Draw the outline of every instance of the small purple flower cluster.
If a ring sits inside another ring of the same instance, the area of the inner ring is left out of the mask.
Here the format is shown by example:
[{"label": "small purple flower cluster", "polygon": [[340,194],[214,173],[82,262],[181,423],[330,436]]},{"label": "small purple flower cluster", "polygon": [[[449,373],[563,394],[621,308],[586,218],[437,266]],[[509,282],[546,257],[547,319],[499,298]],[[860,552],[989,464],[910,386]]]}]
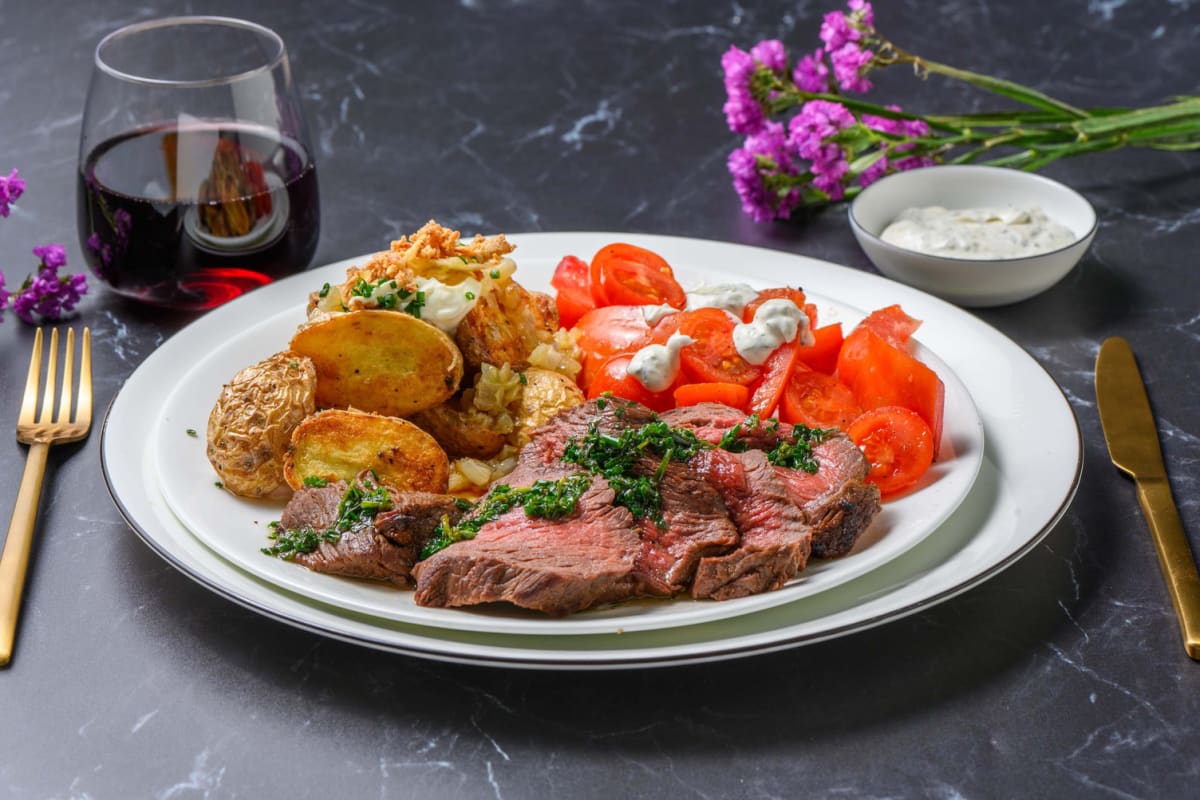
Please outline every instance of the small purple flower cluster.
[{"label": "small purple flower cluster", "polygon": [[[29,324],[35,324],[40,320],[56,320],[73,310],[87,289],[86,277],[82,273],[68,276],[59,276],[58,269],[65,266],[67,261],[65,248],[58,243],[33,248],[33,255],[39,259],[39,267],[35,274],[26,278],[19,288],[10,292],[7,288],[4,275],[0,271],[0,312],[10,307],[19,318]],[[0,176],[0,216],[8,217],[10,205],[25,191],[25,182],[19,178],[17,170],[13,169],[7,178]]]},{"label": "small purple flower cluster", "polygon": [[18,170],[14,168],[7,177],[0,176],[0,216],[8,218],[10,211],[10,205],[17,200],[24,191],[26,186],[25,181],[19,177]]},{"label": "small purple flower cluster", "polygon": [[[824,15],[820,31],[821,46],[800,58],[789,74],[785,47],[779,40],[765,40],[746,52],[734,46],[722,56],[727,100],[723,108],[730,130],[746,137],[743,146],[730,153],[728,166],[745,212],[758,222],[786,218],[806,202],[831,202],[843,199],[851,185],[865,186],[890,172],[932,164],[934,159],[918,154],[896,156],[915,146],[905,139],[929,136],[929,126],[922,121],[855,114],[836,100],[809,97],[799,104],[799,111],[785,124],[769,119],[768,111],[785,91],[795,96],[866,92],[873,87],[866,75],[874,64],[876,43],[873,8],[868,0],[849,0],[848,12],[834,11]],[[860,156],[874,148],[872,155],[857,170],[850,167]]]}]

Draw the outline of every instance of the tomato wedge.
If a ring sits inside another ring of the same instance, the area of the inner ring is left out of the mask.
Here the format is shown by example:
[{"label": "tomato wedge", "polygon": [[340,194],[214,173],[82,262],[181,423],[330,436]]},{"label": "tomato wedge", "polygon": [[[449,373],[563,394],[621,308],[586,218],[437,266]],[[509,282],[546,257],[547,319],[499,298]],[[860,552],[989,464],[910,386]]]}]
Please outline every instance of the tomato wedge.
[{"label": "tomato wedge", "polygon": [[563,258],[558,265],[551,280],[551,284],[556,290],[556,303],[559,316],[559,324],[566,328],[573,328],[582,316],[596,307],[588,286],[589,274],[589,265],[576,256],[568,255]]},{"label": "tomato wedge", "polygon": [[863,452],[870,465],[868,480],[877,484],[883,496],[891,495],[915,485],[930,467],[934,454],[933,432],[921,416],[909,409],[896,406],[886,406],[866,411],[849,426],[848,435]]},{"label": "tomato wedge", "polygon": [[807,303],[806,296],[800,288],[780,287],[760,290],[755,298],[746,305],[742,313],[743,322],[752,322],[759,306],[769,299],[791,299],[796,306],[804,310]]},{"label": "tomato wedge", "polygon": [[805,425],[812,428],[835,428],[844,430],[861,414],[861,410],[851,390],[835,377],[813,370],[799,361],[794,367],[782,397],[780,417],[786,422]]},{"label": "tomato wedge", "polygon": [[940,443],[943,421],[945,387],[940,378],[928,367],[902,349],[890,344],[872,330],[859,326],[846,339],[838,356],[837,375],[852,391],[860,406],[865,410],[886,406],[902,406],[919,414],[929,426],[933,434],[935,457]]},{"label": "tomato wedge", "polygon": [[805,349],[793,343],[785,343],[774,351],[763,365],[763,377],[755,387],[749,406],[750,412],[765,418],[774,414],[785,392],[797,361],[799,351]]},{"label": "tomato wedge", "polygon": [[838,356],[843,343],[843,335],[841,323],[835,323],[820,328],[816,328],[811,331],[814,339],[814,345],[799,347],[797,354],[798,360],[815,370],[826,374],[833,374],[836,369]]},{"label": "tomato wedge", "polygon": [[605,361],[596,373],[586,393],[588,399],[594,399],[606,393],[610,393],[616,397],[641,403],[655,411],[664,411],[673,407],[674,401],[672,389],[668,389],[661,392],[652,392],[633,376],[628,375],[628,367],[633,355],[627,354],[618,354]]},{"label": "tomato wedge", "polygon": [[650,342],[651,330],[640,308],[633,306],[606,306],[586,312],[575,327],[578,334],[577,343],[581,351],[583,368],[579,377],[580,387],[587,391],[593,377],[610,357],[622,353],[631,354]]},{"label": "tomato wedge", "polygon": [[750,397],[750,389],[740,384],[732,383],[697,383],[681,385],[674,389],[673,395],[676,406],[689,406],[707,402],[719,403],[746,412]]},{"label": "tomato wedge", "polygon": [[737,351],[731,334],[739,321],[725,311],[714,308],[704,308],[671,315],[655,326],[654,337],[655,341],[665,341],[671,333],[677,331],[694,339],[695,343],[684,347],[680,352],[682,368],[690,382],[720,382],[752,385],[762,374],[761,368],[746,361]]},{"label": "tomato wedge", "polygon": [[671,267],[662,257],[650,250],[626,243],[613,243],[601,248],[592,259],[589,272],[590,290],[597,305],[667,305],[682,309],[686,303],[686,293],[674,277]]},{"label": "tomato wedge", "polygon": [[894,346],[903,349],[909,338],[922,325],[921,321],[910,316],[898,305],[892,305],[872,312],[857,326],[869,329]]}]

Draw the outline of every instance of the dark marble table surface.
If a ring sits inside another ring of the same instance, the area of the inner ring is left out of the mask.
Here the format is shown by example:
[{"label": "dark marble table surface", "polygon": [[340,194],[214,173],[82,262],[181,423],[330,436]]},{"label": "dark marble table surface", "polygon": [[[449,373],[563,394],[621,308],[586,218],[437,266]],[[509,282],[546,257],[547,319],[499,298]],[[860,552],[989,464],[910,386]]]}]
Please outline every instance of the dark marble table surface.
[{"label": "dark marble table surface", "polygon": [[[267,619],[207,591],[162,561],[130,531],[108,496],[100,468],[100,435],[51,454],[15,659],[0,675],[0,796],[17,798],[232,797],[1193,797],[1200,772],[1200,665],[1187,659],[1133,488],[1108,462],[1095,408],[1092,369],[1100,340],[1115,333],[1129,337],[1146,375],[1185,529],[1200,550],[1200,281],[1200,153],[1119,152],[1081,158],[1046,171],[1087,195],[1101,216],[1096,242],[1076,271],[1044,296],[977,315],[1023,346],[1060,383],[1079,420],[1087,455],[1077,496],[1067,515],[1034,550],[1002,574],[954,600],[866,633],[768,655],[700,666],[596,673],[526,671],[437,663],[344,644]],[[310,119],[321,178],[323,227],[317,265],[377,249],[431,217],[471,232],[607,230],[698,236],[787,250],[871,271],[838,207],[801,223],[758,226],[741,214],[724,166],[735,140],[724,127],[719,56],[728,47],[778,35],[795,51],[814,46],[823,2],[368,2],[156,3],[0,0],[0,171],[18,166],[30,189],[0,228],[0,264],[11,285],[25,275],[32,246],[61,240],[77,270],[84,263],[74,228],[74,187],[80,115],[94,45],[108,29],[152,15],[201,11],[252,17],[285,36]],[[1200,66],[1200,7],[1191,2],[987,3],[878,3],[878,27],[923,56],[1031,84],[1080,105],[1147,104],[1195,90]],[[131,307],[95,284],[78,313],[95,334],[97,406],[102,410],[141,361],[188,320]],[[32,330],[10,314],[0,326],[0,409],[15,418]],[[978,94],[886,74],[877,93],[909,107],[951,111],[981,107]],[[10,439],[0,446],[0,509],[12,507],[26,449]]]}]

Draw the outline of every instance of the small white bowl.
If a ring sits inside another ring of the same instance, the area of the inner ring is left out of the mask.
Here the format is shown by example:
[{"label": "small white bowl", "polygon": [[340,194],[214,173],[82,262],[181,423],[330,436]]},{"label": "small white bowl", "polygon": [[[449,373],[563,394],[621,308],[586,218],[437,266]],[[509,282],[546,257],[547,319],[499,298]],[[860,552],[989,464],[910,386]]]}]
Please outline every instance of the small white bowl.
[{"label": "small white bowl", "polygon": [[[1098,220],[1092,206],[1080,194],[1058,182],[1039,175],[1006,168],[968,165],[943,165],[892,174],[863,189],[849,208],[849,221],[855,237],[873,264],[885,275],[962,306],[973,307],[999,306],[1023,300],[1046,290],[1063,278],[1082,257],[1095,235]],[[880,234],[905,208],[935,205],[951,209],[1016,206],[1039,206],[1052,219],[1064,225],[1076,235],[1075,241],[1062,249],[1025,257],[983,260],[935,256],[904,249],[880,240]]]}]

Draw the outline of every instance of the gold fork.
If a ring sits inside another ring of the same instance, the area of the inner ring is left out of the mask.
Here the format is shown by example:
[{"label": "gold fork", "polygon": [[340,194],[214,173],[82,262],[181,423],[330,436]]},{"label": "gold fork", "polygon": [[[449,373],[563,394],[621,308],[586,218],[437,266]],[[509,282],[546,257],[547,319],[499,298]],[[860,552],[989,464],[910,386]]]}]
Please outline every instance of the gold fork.
[{"label": "gold fork", "polygon": [[30,365],[16,431],[17,441],[30,445],[26,464],[0,561],[0,667],[10,662],[44,473],[50,444],[83,440],[89,432],[92,410],[90,331],[85,326],[82,336],[79,386],[74,405],[74,419],[71,418],[75,334],[73,329],[67,330],[61,396],[54,416],[58,330],[52,328],[49,343],[45,387],[40,412],[35,418],[41,369],[43,334],[40,328],[36,331]]}]

